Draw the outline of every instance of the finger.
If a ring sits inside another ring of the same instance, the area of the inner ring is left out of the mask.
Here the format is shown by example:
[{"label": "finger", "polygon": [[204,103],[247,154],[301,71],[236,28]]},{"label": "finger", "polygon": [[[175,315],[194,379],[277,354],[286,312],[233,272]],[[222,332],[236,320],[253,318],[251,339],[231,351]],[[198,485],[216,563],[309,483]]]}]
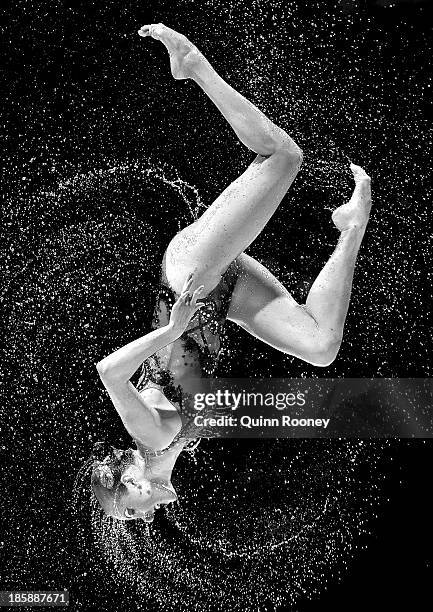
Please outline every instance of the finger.
[{"label": "finger", "polygon": [[202,302],[195,304],[194,309],[194,313],[203,308],[206,305]]},{"label": "finger", "polygon": [[203,290],[204,289],[204,285],[202,285],[196,289],[193,293],[192,298],[192,303],[195,305],[198,298],[199,298],[200,294]]},{"label": "finger", "polygon": [[187,290],[183,290],[180,295],[180,297],[186,297],[184,296],[189,295],[189,291]]},{"label": "finger", "polygon": [[193,281],[193,273],[192,273],[190,274],[189,274],[182,288],[181,293],[186,292],[184,291],[189,291],[189,287],[190,288]]},{"label": "finger", "polygon": [[193,298],[196,297],[198,297],[199,293],[201,293],[203,291],[204,287],[204,285],[200,285],[193,293]]},{"label": "finger", "polygon": [[187,291],[180,295],[179,300],[182,304],[189,305],[191,304],[191,300],[192,298],[191,294]]}]

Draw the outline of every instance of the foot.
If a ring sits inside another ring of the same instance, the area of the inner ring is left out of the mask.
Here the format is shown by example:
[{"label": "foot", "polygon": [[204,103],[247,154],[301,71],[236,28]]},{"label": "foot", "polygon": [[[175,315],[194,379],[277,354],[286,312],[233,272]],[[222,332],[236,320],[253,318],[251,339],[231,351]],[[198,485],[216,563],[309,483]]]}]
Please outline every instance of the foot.
[{"label": "foot", "polygon": [[167,49],[170,56],[170,62],[172,75],[176,79],[183,79],[192,78],[195,66],[199,60],[201,55],[195,46],[183,35],[169,28],[163,24],[155,24],[145,25],[137,32],[140,36],[145,37],[149,36],[162,42]]},{"label": "foot", "polygon": [[354,176],[355,184],[355,188],[352,196],[349,202],[339,207],[333,212],[332,217],[334,223],[339,230],[342,231],[352,228],[364,229],[368,222],[371,206],[371,197],[370,178],[361,167],[351,164],[350,167]]}]

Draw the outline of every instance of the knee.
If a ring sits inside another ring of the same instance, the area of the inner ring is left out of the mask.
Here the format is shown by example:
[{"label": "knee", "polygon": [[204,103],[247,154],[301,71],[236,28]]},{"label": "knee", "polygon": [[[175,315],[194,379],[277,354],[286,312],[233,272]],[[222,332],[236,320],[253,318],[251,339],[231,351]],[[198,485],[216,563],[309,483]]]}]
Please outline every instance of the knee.
[{"label": "knee", "polygon": [[340,335],[332,333],[327,333],[320,336],[315,343],[314,350],[311,355],[309,361],[314,365],[320,367],[327,367],[333,363],[337,356],[341,345],[342,339]]},{"label": "knee", "polygon": [[282,165],[285,171],[298,171],[300,168],[303,161],[303,151],[293,142],[289,143],[288,141],[287,146],[283,146],[277,150],[274,154],[279,161]]}]

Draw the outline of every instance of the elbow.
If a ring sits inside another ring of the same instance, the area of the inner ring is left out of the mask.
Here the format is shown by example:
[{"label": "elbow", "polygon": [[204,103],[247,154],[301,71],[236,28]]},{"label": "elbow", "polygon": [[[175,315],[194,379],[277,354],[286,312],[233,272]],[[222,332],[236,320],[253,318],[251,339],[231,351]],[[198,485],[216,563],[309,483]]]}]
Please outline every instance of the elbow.
[{"label": "elbow", "polygon": [[103,359],[96,364],[96,368],[101,380],[106,381],[115,381],[119,379],[116,373],[116,369],[111,365],[108,359]]},{"label": "elbow", "polygon": [[303,162],[304,157],[303,152],[300,148],[296,143],[293,143],[290,150],[290,155],[291,165],[296,167],[298,169],[300,168]]},{"label": "elbow", "polygon": [[102,360],[97,363],[96,364],[96,368],[98,373],[101,377],[104,376],[107,370],[107,367],[105,363],[105,360]]}]

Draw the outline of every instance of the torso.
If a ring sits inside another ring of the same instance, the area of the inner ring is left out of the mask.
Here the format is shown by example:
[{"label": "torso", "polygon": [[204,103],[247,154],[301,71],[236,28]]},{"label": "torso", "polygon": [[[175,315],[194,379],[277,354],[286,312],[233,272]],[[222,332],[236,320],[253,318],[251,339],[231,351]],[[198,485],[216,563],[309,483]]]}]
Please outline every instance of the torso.
[{"label": "torso", "polygon": [[[191,320],[186,330],[179,339],[157,352],[144,363],[138,389],[144,398],[157,410],[162,418],[176,418],[179,429],[178,435],[193,439],[198,433],[191,424],[195,414],[188,395],[197,391],[197,383],[200,379],[212,377],[215,373],[225,337],[224,326],[232,294],[238,275],[238,265],[235,260],[222,276],[217,286],[202,300],[206,305],[199,310]],[[165,272],[165,255],[162,264],[160,290],[155,309],[152,324],[153,329],[167,325],[172,307],[178,296],[169,286]]]}]

